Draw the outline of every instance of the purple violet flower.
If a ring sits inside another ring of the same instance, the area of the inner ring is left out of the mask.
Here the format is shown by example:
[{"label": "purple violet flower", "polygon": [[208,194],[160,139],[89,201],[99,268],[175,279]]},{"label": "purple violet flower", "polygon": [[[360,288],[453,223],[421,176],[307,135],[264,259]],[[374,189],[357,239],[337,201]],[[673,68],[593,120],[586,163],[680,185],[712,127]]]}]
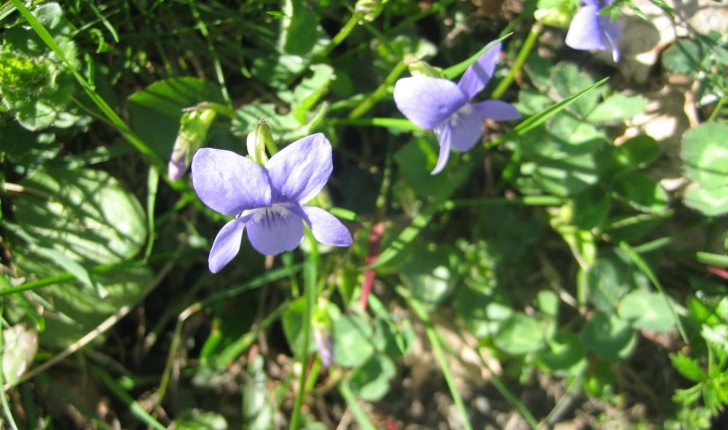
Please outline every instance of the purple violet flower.
[{"label": "purple violet flower", "polygon": [[220,230],[212,246],[209,257],[209,270],[214,273],[219,271],[238,254],[244,230],[248,226],[248,236],[253,248],[265,255],[275,255],[292,250],[299,246],[304,236],[303,220],[307,223],[317,241],[330,246],[349,246],[353,243],[351,234],[339,220],[321,208],[302,205],[317,195],[326,183],[333,169],[331,144],[321,132],[294,142],[273,156],[264,167],[231,151],[203,148],[197,151],[192,160],[192,175],[194,189],[203,203],[221,214],[235,217]]},{"label": "purple violet flower", "polygon": [[469,66],[457,84],[446,79],[424,76],[414,76],[398,80],[394,89],[394,101],[398,108],[411,123],[421,128],[434,131],[440,145],[439,157],[433,175],[442,171],[448,160],[451,148],[461,152],[469,151],[478,141],[482,134],[483,122],[486,118],[501,121],[520,119],[521,115],[511,104],[497,100],[489,100],[472,104],[468,102],[483,89],[494,74],[495,65],[501,50],[501,44],[499,43],[486,52],[473,64]]},{"label": "purple violet flower", "polygon": [[612,22],[609,15],[604,16],[599,14],[602,9],[608,5],[612,4],[614,0],[582,0],[584,4],[575,15],[571,22],[565,41],[566,45],[574,49],[581,50],[602,50],[611,52],[615,62],[619,61],[620,53],[618,45],[618,41],[621,35],[621,25],[617,22]]}]

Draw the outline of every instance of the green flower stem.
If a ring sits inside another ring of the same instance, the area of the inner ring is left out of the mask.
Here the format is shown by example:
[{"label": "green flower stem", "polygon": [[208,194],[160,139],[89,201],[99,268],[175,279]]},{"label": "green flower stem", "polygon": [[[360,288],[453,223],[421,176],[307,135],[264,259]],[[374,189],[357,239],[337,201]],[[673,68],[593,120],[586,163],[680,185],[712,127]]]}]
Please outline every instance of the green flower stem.
[{"label": "green flower stem", "polygon": [[353,14],[339,32],[334,37],[329,45],[327,45],[321,53],[320,56],[324,58],[328,56],[333,50],[337,46],[343,42],[349,35],[356,25],[360,18],[355,14]]},{"label": "green flower stem", "polygon": [[711,122],[715,120],[720,113],[727,100],[728,96],[724,95],[719,100],[716,106],[707,120],[707,122]]},{"label": "green flower stem", "polygon": [[539,22],[535,22],[532,27],[508,74],[498,85],[492,94],[492,99],[499,99],[505,93],[512,83],[517,73],[521,70],[540,35],[542,30],[542,26]]},{"label": "green flower stem", "polygon": [[471,199],[449,200],[444,203],[444,210],[451,210],[462,207],[495,206],[515,205],[536,206],[560,206],[566,203],[566,199],[560,197],[548,195],[539,196],[538,194],[533,196],[524,196],[512,198],[505,198]]},{"label": "green flower stem", "polygon": [[369,126],[391,128],[413,131],[421,131],[422,129],[416,126],[406,119],[388,118],[359,118],[355,119],[347,118],[333,118],[325,119],[322,123],[322,128],[326,126],[352,125],[359,126]]},{"label": "green flower stem", "polygon": [[422,306],[411,294],[407,289],[402,286],[397,286],[396,290],[399,295],[403,297],[408,304],[422,321],[425,325],[427,335],[437,359],[456,406],[461,416],[463,427],[467,430],[474,430],[470,422],[467,409],[459,392],[448,364],[436,330],[428,314]]},{"label": "green flower stem", "polygon": [[303,333],[299,361],[301,368],[301,372],[299,382],[299,388],[296,396],[290,424],[290,430],[296,430],[299,428],[300,412],[306,389],[306,381],[308,362],[308,348],[311,331],[312,310],[316,304],[318,268],[320,260],[317,243],[310,230],[306,226],[305,233],[311,249],[310,253],[306,255],[306,260],[304,264],[304,284],[305,304],[303,318]]},{"label": "green flower stem", "polygon": [[378,101],[386,95],[390,86],[392,86],[402,73],[407,69],[407,65],[404,60],[401,60],[392,70],[383,83],[349,114],[348,119],[355,119],[359,118],[369,111]]}]

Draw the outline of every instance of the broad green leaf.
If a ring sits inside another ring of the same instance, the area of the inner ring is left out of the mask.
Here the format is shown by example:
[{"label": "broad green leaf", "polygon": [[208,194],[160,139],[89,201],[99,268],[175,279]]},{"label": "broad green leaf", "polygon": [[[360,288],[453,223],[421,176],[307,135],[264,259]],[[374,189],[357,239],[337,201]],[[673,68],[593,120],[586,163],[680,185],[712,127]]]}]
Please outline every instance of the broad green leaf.
[{"label": "broad green leaf", "polygon": [[345,367],[356,368],[361,366],[374,354],[375,350],[371,340],[373,332],[372,328],[366,320],[362,316],[354,315],[344,315],[334,320],[333,324],[334,350],[334,362],[339,365]]},{"label": "broad green leaf", "polygon": [[[64,16],[61,6],[57,3],[49,3],[33,8],[32,13],[43,26],[58,45],[61,51],[74,67],[79,68],[76,45],[72,38],[73,31]],[[11,46],[13,50],[25,56],[39,58],[44,57],[58,63],[60,59],[50,49],[33,28],[22,22],[8,29],[3,36],[4,40]]]},{"label": "broad green leaf", "polygon": [[442,175],[431,175],[430,173],[437,162],[438,150],[437,143],[433,134],[429,133],[415,138],[410,141],[400,149],[394,153],[394,160],[399,168],[399,172],[407,183],[419,197],[428,197],[439,192],[441,189],[445,189],[449,187],[449,182],[447,178],[447,173],[457,162],[457,157],[450,157]]},{"label": "broad green leaf", "polygon": [[552,61],[534,52],[529,56],[525,66],[525,69],[534,85],[543,92],[546,92],[551,86],[550,78],[555,67]]},{"label": "broad green leaf", "polygon": [[586,189],[573,197],[572,204],[572,221],[575,226],[582,230],[588,230],[599,225],[607,216],[611,208],[611,200],[609,195],[599,184]]},{"label": "broad green leaf", "polygon": [[581,333],[581,339],[584,350],[596,353],[599,358],[606,361],[614,361],[618,359],[626,359],[636,347],[637,339],[633,330],[628,323],[615,315],[611,315],[601,312],[596,312],[587,322]]},{"label": "broad green leaf", "polygon": [[585,361],[585,356],[583,348],[577,334],[569,332],[558,332],[548,344],[547,348],[536,353],[535,356],[541,363],[551,370],[568,375],[575,375]]},{"label": "broad green leaf", "polygon": [[64,253],[79,262],[93,264],[114,264],[134,257],[145,243],[147,231],[144,212],[138,200],[115,179],[103,171],[87,169],[68,170],[61,168],[50,168],[46,171],[37,171],[20,183],[24,186],[36,190],[46,196],[30,195],[15,201],[16,218],[23,229],[37,240],[38,245],[51,248]]},{"label": "broad green leaf", "polygon": [[382,354],[377,354],[372,356],[365,362],[353,370],[349,376],[349,383],[352,389],[363,401],[374,402],[381,400],[389,391],[391,379],[396,375],[396,367],[392,359]]},{"label": "broad green leaf", "polygon": [[283,10],[284,17],[281,21],[281,33],[280,48],[284,53],[300,56],[304,56],[310,53],[316,44],[318,37],[318,15],[313,11],[309,9],[307,3],[302,0],[285,0]]},{"label": "broad green leaf", "polygon": [[617,93],[609,97],[599,104],[587,115],[586,120],[590,122],[600,123],[605,122],[613,122],[633,117],[644,110],[647,105],[647,99],[640,95],[629,96],[622,93]]},{"label": "broad green leaf", "polygon": [[620,318],[630,322],[633,328],[648,330],[660,333],[667,332],[675,326],[675,320],[671,312],[669,305],[666,300],[669,300],[661,294],[642,290],[636,290],[631,292],[621,299],[618,311]]},{"label": "broad green leaf", "polygon": [[544,331],[542,325],[534,318],[522,312],[517,312],[501,323],[500,327],[494,337],[494,343],[500,349],[509,354],[515,355],[519,355],[537,351],[542,349],[545,345]]},{"label": "broad green leaf", "polygon": [[593,302],[597,309],[606,314],[614,314],[618,301],[629,291],[630,285],[624,280],[625,274],[619,272],[619,266],[615,265],[611,259],[603,259],[598,261],[590,267],[587,273],[587,281],[590,300]]},{"label": "broad green leaf", "polygon": [[[113,272],[95,275],[96,280],[104,285],[107,296],[102,299],[85,288],[71,283],[61,284],[36,290],[52,308],[45,312],[46,328],[40,335],[40,344],[45,349],[62,349],[77,341],[125,306],[134,307],[141,301],[151,285],[154,277],[150,268],[133,266],[123,272]],[[51,276],[60,273],[58,269],[31,256],[23,255],[18,258],[18,265],[27,273],[34,273],[43,276]]]},{"label": "broad green leaf", "polygon": [[688,206],[703,213],[708,216],[714,216],[723,214],[728,212],[728,187],[713,188],[709,189],[704,188],[698,184],[693,184],[686,189],[684,196],[684,203]]},{"label": "broad green leaf", "polygon": [[461,261],[454,249],[446,245],[442,245],[432,252],[423,246],[412,249],[410,258],[401,268],[400,276],[402,281],[408,288],[414,297],[427,306],[435,307],[448,297],[460,281],[460,277],[457,272]]},{"label": "broad green leaf", "polygon": [[576,195],[591,186],[597,183],[599,179],[599,171],[593,154],[585,154],[554,160],[539,160],[536,164],[533,176],[546,192],[560,196]]},{"label": "broad green leaf", "polygon": [[499,322],[505,320],[513,314],[512,308],[507,305],[506,301],[495,296],[484,293],[468,286],[461,286],[457,291],[454,297],[453,305],[457,316],[469,331],[479,339],[483,339],[492,335],[498,330]]},{"label": "broad green leaf", "polygon": [[[551,72],[551,85],[562,99],[566,99],[577,94],[584,89],[594,84],[594,80],[589,76],[578,69],[576,64],[563,62],[556,65]],[[572,107],[573,111],[582,117],[586,117],[596,105],[602,91],[601,89],[595,89],[583,95],[573,103]]]},{"label": "broad green leaf", "polygon": [[679,39],[662,54],[662,64],[667,70],[688,75],[692,75],[700,70],[701,64],[707,53],[704,46],[699,41],[687,39]]},{"label": "broad green leaf", "polygon": [[654,161],[659,157],[661,152],[659,147],[654,138],[644,134],[641,134],[631,138],[615,148],[612,154],[614,160],[620,166],[621,170],[634,170],[638,168],[644,167]]},{"label": "broad green leaf", "polygon": [[553,100],[545,94],[532,88],[524,88],[518,92],[518,102],[513,105],[524,115],[534,115],[542,111],[552,104]]},{"label": "broad green leaf", "polygon": [[[283,331],[289,346],[293,352],[295,356],[299,356],[303,341],[303,315],[306,304],[305,297],[301,297],[291,302],[282,317]],[[307,351],[309,353],[316,351],[315,339],[310,335]]]},{"label": "broad green leaf", "polygon": [[573,155],[591,153],[606,142],[603,134],[592,125],[582,121],[574,115],[566,111],[562,111],[552,118],[547,128],[551,135],[554,142],[560,150],[565,153]]},{"label": "broad green leaf", "polygon": [[728,125],[713,123],[706,123],[696,127],[692,128],[684,134],[681,154],[689,178],[707,188],[715,188],[728,185],[728,144]]},{"label": "broad green leaf", "polygon": [[305,124],[307,115],[309,111],[317,102],[327,88],[331,80],[335,78],[333,68],[325,63],[311,66],[313,74],[310,78],[306,78],[298,85],[294,91],[294,98],[296,102],[292,107],[292,116],[301,124]]},{"label": "broad green leaf", "polygon": [[557,295],[553,291],[547,290],[540,290],[537,295],[538,308],[541,313],[545,315],[553,318],[558,317],[559,303],[559,299]]},{"label": "broad green leaf", "polygon": [[5,384],[15,385],[21,376],[30,368],[38,349],[38,334],[35,330],[30,328],[25,323],[20,323],[3,330],[2,370]]},{"label": "broad green leaf", "polygon": [[[131,113],[134,128],[144,142],[148,144],[153,151],[163,159],[169,160],[180,126],[180,121],[183,109],[193,107],[203,102],[225,103],[221,90],[219,86],[203,79],[186,77],[174,78],[155,82],[143,90],[135,93],[127,99],[127,105]],[[208,135],[208,139],[214,136],[216,132],[214,127]]]},{"label": "broad green leaf", "polygon": [[667,210],[668,206],[668,201],[666,193],[658,183],[647,176],[640,173],[629,173],[622,175],[618,175],[613,181],[613,189],[616,197],[625,202],[635,209],[647,213],[658,213]]}]

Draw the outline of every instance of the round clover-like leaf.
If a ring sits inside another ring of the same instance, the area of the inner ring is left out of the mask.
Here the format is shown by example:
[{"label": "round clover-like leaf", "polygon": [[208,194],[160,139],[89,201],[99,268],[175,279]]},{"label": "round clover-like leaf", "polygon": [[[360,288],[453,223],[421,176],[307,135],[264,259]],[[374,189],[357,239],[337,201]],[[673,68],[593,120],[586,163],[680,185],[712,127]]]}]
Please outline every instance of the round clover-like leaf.
[{"label": "round clover-like leaf", "polygon": [[603,312],[596,312],[584,327],[581,333],[581,337],[582,345],[586,351],[594,352],[600,358],[607,361],[612,361],[628,357],[635,347],[637,342],[635,334],[629,323],[621,319],[615,315],[609,315]]},{"label": "round clover-like leaf", "polygon": [[682,144],[682,157],[689,178],[705,187],[710,189],[728,185],[728,145],[728,126],[714,123],[706,123],[696,127],[692,128],[685,133]]},{"label": "round clover-like leaf", "polygon": [[544,330],[541,324],[534,318],[522,312],[517,312],[503,322],[500,327],[494,338],[494,342],[498,348],[512,355],[519,355],[537,351],[543,348],[545,344],[544,339]]},{"label": "round clover-like leaf", "polygon": [[396,374],[396,367],[393,361],[388,356],[381,354],[377,354],[372,356],[364,363],[352,371],[349,378],[350,385],[353,391],[363,400],[371,402],[378,401],[386,395],[390,387],[390,381]]},{"label": "round clover-like leaf", "polygon": [[670,300],[662,294],[649,292],[644,290],[636,290],[631,292],[621,299],[618,310],[619,316],[624,320],[630,322],[633,328],[649,330],[660,333],[666,332],[673,328],[676,323],[667,300]]}]

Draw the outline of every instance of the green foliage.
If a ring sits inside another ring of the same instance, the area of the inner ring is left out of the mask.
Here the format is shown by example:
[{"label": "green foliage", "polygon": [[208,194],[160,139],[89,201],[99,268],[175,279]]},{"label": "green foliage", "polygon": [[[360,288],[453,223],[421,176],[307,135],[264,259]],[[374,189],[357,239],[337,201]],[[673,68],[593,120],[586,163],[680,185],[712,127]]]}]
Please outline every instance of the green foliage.
[{"label": "green foliage", "polygon": [[728,126],[716,124],[705,124],[687,131],[684,137],[681,156],[685,163],[687,175],[694,183],[686,192],[685,203],[689,206],[707,215],[717,215],[728,212],[728,171],[725,167],[728,163],[728,152],[725,148],[724,142],[728,139]]},{"label": "green foliage", "polygon": [[[531,19],[565,28],[580,4],[575,0],[528,0],[510,27],[499,18],[480,19],[503,2],[361,0],[354,4],[340,1],[74,2],[31,4],[15,0],[0,7],[0,136],[0,294],[3,300],[2,377],[13,405],[2,405],[6,422],[25,428],[63,426],[68,418],[57,411],[73,410],[74,425],[100,428],[145,426],[182,429],[285,428],[321,430],[353,415],[359,428],[402,426],[481,428],[519,413],[530,428],[561,426],[572,416],[592,416],[592,427],[707,429],[728,403],[728,300],[725,296],[724,213],[728,212],[728,130],[725,119],[728,38],[715,32],[681,39],[663,52],[661,73],[683,73],[695,78],[699,124],[684,134],[680,156],[628,121],[647,109],[645,89],[622,80],[611,89],[605,79],[620,72],[541,45],[539,22],[531,31],[521,25]],[[170,181],[162,173],[167,160],[188,162],[203,145],[244,153],[247,135],[257,128],[258,150],[270,151],[318,131],[333,142],[333,171],[327,184],[311,202],[345,221],[356,242],[349,250],[304,241],[296,250],[272,257],[260,256],[248,245],[249,228],[243,233],[240,254],[221,274],[208,274],[206,262],[224,217],[210,213],[196,195],[192,178]],[[404,120],[391,99],[395,83],[408,73],[457,79],[500,33],[504,53],[484,94],[513,103],[525,118],[517,124],[488,120],[480,143],[466,154],[452,154],[442,174],[430,175],[441,151],[435,134]],[[486,420],[473,408],[492,383],[506,402],[492,401]],[[622,0],[603,11],[615,17],[632,1]],[[111,409],[103,421],[86,403]],[[30,380],[27,369],[52,367]],[[505,9],[493,12],[493,17],[511,16]]]}]

